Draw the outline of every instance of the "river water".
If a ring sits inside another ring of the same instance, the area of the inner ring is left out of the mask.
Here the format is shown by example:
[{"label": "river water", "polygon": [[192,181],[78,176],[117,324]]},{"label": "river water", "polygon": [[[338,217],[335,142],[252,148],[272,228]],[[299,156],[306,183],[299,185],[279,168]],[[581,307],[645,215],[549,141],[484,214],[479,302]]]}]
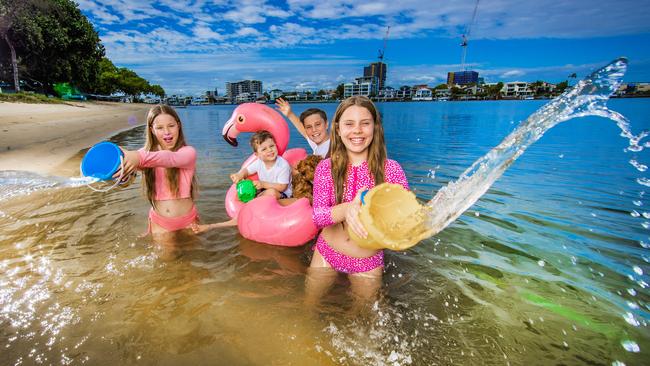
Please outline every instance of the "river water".
[{"label": "river water", "polygon": [[[377,365],[503,365],[538,364],[643,365],[650,349],[648,277],[650,210],[644,169],[632,166],[650,163],[648,151],[625,151],[629,144],[612,121],[594,116],[568,121],[550,130],[539,142],[529,148],[476,204],[445,230],[405,252],[388,252],[382,297],[365,315],[352,313],[346,280],[342,276],[316,313],[303,307],[305,272],[311,254],[310,245],[300,248],[278,248],[245,240],[233,229],[217,230],[199,237],[187,237],[179,248],[165,248],[139,236],[146,228],[147,203],[141,196],[139,182],[127,188],[98,194],[79,184],[61,184],[61,178],[35,176],[24,172],[0,172],[0,358],[3,364],[70,364]],[[545,101],[378,103],[384,121],[389,157],[400,162],[416,195],[425,202],[499,142]],[[220,131],[234,106],[203,106],[178,109],[188,142],[198,149],[197,173],[201,191],[197,203],[203,222],[225,221],[224,196],[230,184],[229,177],[250,153],[246,143],[235,149],[221,140]],[[650,129],[650,99],[614,99],[607,105],[630,119],[633,132]],[[143,145],[143,126],[113,137],[113,141],[133,150]],[[295,113],[318,106],[332,116],[337,104],[296,104]],[[308,147],[293,128],[290,147]],[[70,162],[78,164],[81,154]]]}]

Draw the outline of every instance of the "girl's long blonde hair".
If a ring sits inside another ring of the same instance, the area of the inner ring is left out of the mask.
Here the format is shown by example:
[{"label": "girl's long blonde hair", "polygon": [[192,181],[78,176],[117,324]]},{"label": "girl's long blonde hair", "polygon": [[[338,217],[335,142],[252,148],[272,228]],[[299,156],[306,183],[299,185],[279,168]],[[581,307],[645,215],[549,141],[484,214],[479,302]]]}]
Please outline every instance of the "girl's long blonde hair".
[{"label": "girl's long blonde hair", "polygon": [[330,145],[331,168],[331,172],[335,187],[336,201],[337,204],[341,203],[344,195],[344,185],[347,179],[347,169],[349,162],[346,148],[342,141],[339,133],[340,127],[340,119],[345,110],[352,106],[358,106],[366,108],[371,114],[374,120],[374,126],[373,139],[368,148],[368,157],[367,161],[369,169],[374,179],[375,186],[384,182],[384,167],[387,155],[381,118],[374,104],[369,98],[362,96],[353,96],[346,99],[340,103],[334,115],[332,127],[330,133],[331,147]]},{"label": "girl's long blonde hair", "polygon": [[[187,145],[185,140],[181,121],[178,115],[174,109],[167,105],[160,104],[153,107],[149,110],[147,117],[147,125],[145,131],[145,144],[144,149],[147,151],[159,151],[159,145],[153,130],[153,123],[156,117],[162,114],[166,114],[172,116],[178,124],[179,128],[179,133],[177,141],[171,151],[176,151],[182,147]],[[154,206],[156,192],[155,179],[155,168],[146,168],[142,170],[143,172],[143,193],[152,206]],[[178,197],[179,186],[178,182],[179,174],[179,168],[165,168],[165,174],[170,191],[175,197]],[[194,174],[191,184],[191,197],[194,201],[196,194],[196,190],[198,185]]]}]

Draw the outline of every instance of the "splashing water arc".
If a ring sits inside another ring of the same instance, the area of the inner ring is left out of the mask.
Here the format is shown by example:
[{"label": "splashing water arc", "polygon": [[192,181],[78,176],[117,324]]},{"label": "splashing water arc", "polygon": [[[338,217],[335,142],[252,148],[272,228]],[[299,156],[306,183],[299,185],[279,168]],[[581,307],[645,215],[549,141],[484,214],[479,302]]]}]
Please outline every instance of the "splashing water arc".
[{"label": "splashing water arc", "polygon": [[[614,120],[630,143],[628,150],[639,151],[643,148],[637,144],[644,135],[634,136],[630,131],[628,120],[618,113],[610,110],[604,105],[610,96],[618,89],[627,68],[627,59],[621,57],[602,68],[597,70],[531,115],[524,121],[497,146],[476,161],[455,181],[440,189],[436,195],[425,205],[421,205],[415,200],[415,196],[395,195],[395,189],[387,189],[381,184],[370,191],[374,193],[362,208],[360,219],[367,228],[369,233],[379,233],[364,240],[352,235],[350,236],[361,246],[374,249],[386,248],[394,250],[404,250],[440,232],[476,202],[519,156],[530,146],[543,136],[546,131],[560,123],[577,117],[598,116]],[[381,209],[381,207],[408,207],[409,214],[396,219],[393,210]],[[373,209],[372,199],[382,203]],[[392,203],[391,198],[382,195],[395,196]]]}]

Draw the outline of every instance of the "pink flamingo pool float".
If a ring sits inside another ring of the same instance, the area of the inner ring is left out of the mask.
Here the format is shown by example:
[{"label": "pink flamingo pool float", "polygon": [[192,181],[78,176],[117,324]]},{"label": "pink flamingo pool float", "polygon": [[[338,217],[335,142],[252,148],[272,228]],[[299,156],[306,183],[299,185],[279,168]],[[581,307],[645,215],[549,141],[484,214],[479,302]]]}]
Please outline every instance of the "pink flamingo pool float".
[{"label": "pink flamingo pool float", "polygon": [[[237,218],[239,231],[247,239],[279,246],[300,246],[314,238],[318,230],[312,220],[312,208],[308,199],[302,198],[287,206],[280,205],[274,197],[258,197],[246,203],[241,202],[237,196],[236,187],[234,183],[226,194],[225,203],[227,214],[232,218]],[[254,103],[246,103],[238,106],[224,126],[222,133],[225,140],[233,146],[238,146],[237,137],[241,132],[256,132],[262,130],[268,130],[275,138],[279,154],[290,163],[292,167],[307,156],[306,150],[299,148],[287,149],[289,138],[289,128],[283,117],[276,111],[266,105]],[[252,154],[241,166],[246,167],[256,160],[256,156]],[[255,174],[248,179],[258,179]]]}]

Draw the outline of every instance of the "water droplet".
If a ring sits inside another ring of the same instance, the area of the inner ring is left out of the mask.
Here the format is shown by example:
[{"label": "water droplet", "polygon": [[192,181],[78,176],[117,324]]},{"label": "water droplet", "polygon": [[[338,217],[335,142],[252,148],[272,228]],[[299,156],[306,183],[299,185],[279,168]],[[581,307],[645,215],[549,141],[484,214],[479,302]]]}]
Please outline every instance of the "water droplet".
[{"label": "water droplet", "polygon": [[545,266],[545,262],[544,260],[540,260],[536,263],[541,267],[544,267]]},{"label": "water droplet", "polygon": [[628,312],[624,315],[624,317],[625,321],[629,324],[637,327],[640,325],[639,321],[634,317],[632,313]]},{"label": "water droplet", "polygon": [[626,340],[622,342],[621,343],[621,344],[626,351],[636,353],[640,352],[640,348],[637,343],[631,340]]},{"label": "water droplet", "polygon": [[634,266],[633,268],[634,272],[638,274],[639,275],[643,275],[643,270],[638,266]]},{"label": "water droplet", "polygon": [[612,362],[611,366],[626,366],[623,362],[616,360]]},{"label": "water droplet", "polygon": [[561,160],[564,156],[564,154],[561,154],[557,156],[560,158]]},{"label": "water droplet", "polygon": [[642,201],[635,200],[637,201],[633,201],[633,204],[637,206],[642,206]]},{"label": "water droplet", "polygon": [[634,210],[629,214],[633,217],[640,217],[639,211],[638,213],[636,210]]},{"label": "water droplet", "polygon": [[640,185],[649,186],[650,188],[650,179],[643,177],[636,179],[637,183],[642,184]]},{"label": "water droplet", "polygon": [[639,171],[643,172],[647,170],[648,167],[645,165],[640,163],[633,159],[628,162],[633,166]]}]

